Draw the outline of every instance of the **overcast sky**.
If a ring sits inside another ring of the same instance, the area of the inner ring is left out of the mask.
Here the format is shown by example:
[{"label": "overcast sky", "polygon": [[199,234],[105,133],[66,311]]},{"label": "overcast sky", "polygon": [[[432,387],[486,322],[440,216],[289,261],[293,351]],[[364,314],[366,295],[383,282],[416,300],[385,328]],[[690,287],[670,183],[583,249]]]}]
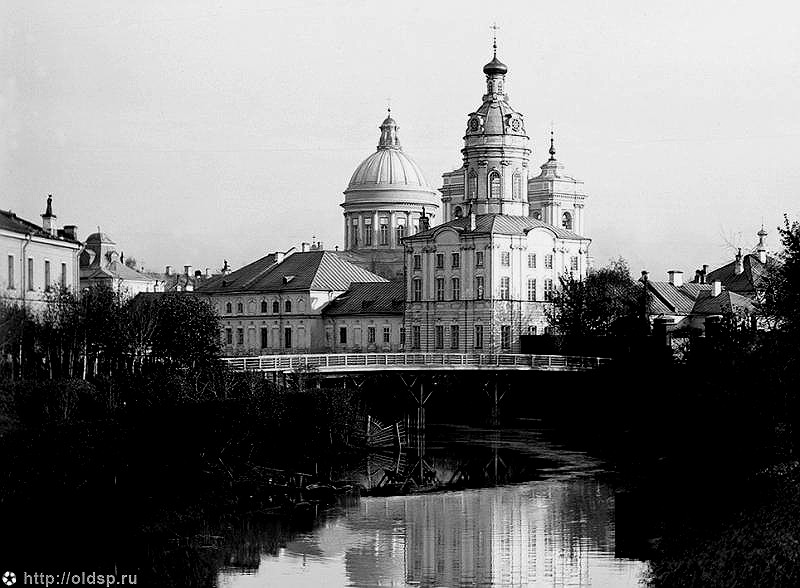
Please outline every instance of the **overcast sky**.
[{"label": "overcast sky", "polygon": [[438,189],[442,173],[460,167],[466,116],[478,107],[485,85],[481,67],[491,58],[489,25],[495,19],[500,27],[498,56],[509,66],[507,85],[513,106],[524,114],[533,149],[532,172],[545,161],[550,123],[555,124],[558,155],[569,173],[585,181],[587,230],[596,266],[622,255],[636,274],[645,267],[655,279],[672,267],[690,272],[703,263],[718,264],[734,255],[730,245],[753,247],[762,219],[770,233],[769,246],[777,247],[776,228],[785,212],[796,218],[800,212],[800,10],[795,2],[471,2],[302,2],[167,0],[53,2],[0,0],[0,206],[37,222],[51,192],[59,224],[77,224],[82,238],[101,226],[125,252],[154,269],[169,265],[219,268],[226,258],[234,267],[316,236],[328,249],[342,242],[342,192],[357,164],[374,151],[389,97],[404,147]]}]

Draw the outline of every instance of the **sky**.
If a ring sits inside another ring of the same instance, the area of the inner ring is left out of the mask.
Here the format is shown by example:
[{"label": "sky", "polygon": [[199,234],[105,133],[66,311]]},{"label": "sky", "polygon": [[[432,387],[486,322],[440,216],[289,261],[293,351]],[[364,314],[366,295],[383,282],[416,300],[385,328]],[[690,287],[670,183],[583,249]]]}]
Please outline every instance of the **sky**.
[{"label": "sky", "polygon": [[0,207],[37,222],[50,192],[59,224],[77,224],[82,238],[101,227],[126,255],[154,270],[167,265],[219,269],[225,259],[235,268],[271,252],[317,238],[329,249],[342,244],[342,194],[355,167],[375,150],[388,99],[400,128],[401,143],[436,188],[443,172],[459,168],[467,115],[479,106],[485,85],[482,67],[491,57],[491,23],[498,24],[498,57],[509,66],[507,86],[512,106],[524,114],[533,149],[532,172],[545,161],[551,123],[555,130],[557,152],[568,173],[584,181],[588,197],[585,212],[592,261],[597,267],[622,256],[635,274],[646,268],[658,280],[671,268],[692,272],[703,264],[718,265],[732,258],[736,247],[753,248],[762,221],[769,232],[768,247],[776,249],[783,215],[800,216],[800,107],[800,7],[794,2],[617,1],[607,2],[312,2],[140,0],[34,1],[0,0]]}]

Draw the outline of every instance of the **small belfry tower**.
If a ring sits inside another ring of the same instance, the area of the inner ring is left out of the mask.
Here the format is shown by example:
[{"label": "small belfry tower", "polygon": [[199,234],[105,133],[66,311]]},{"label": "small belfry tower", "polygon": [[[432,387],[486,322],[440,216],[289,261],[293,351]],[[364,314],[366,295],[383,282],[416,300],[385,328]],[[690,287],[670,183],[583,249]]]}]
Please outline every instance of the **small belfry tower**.
[{"label": "small belfry tower", "polygon": [[42,228],[49,234],[56,237],[57,231],[56,222],[57,216],[53,214],[52,203],[52,194],[49,194],[47,200],[46,209],[45,213],[41,215],[42,221]]},{"label": "small belfry tower", "polygon": [[487,89],[480,106],[476,111],[469,114],[464,142],[462,168],[443,175],[443,201],[445,205],[445,222],[466,215],[470,210],[476,214],[498,213],[507,215],[528,216],[528,164],[531,152],[522,114],[512,108],[505,90],[505,76],[509,68],[497,58],[496,34],[493,41],[493,59],[483,67]]},{"label": "small belfry tower", "polygon": [[587,197],[582,181],[568,175],[564,171],[564,166],[556,158],[556,153],[553,130],[551,128],[549,159],[540,167],[541,171],[539,175],[529,180],[527,194],[530,210],[530,215],[534,218],[548,223],[554,226],[561,227],[581,235],[585,234],[584,215],[584,202]]}]

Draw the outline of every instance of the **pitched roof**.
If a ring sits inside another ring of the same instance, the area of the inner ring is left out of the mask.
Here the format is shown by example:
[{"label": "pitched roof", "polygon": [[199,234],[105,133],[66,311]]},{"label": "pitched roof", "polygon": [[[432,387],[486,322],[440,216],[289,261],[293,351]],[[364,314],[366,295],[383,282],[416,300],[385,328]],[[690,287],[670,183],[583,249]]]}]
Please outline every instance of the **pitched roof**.
[{"label": "pitched roof", "polygon": [[13,232],[25,234],[31,234],[37,237],[50,239],[56,241],[65,241],[73,243],[76,242],[71,239],[56,237],[47,232],[40,226],[19,217],[13,212],[4,210],[0,210],[0,229],[7,230]]},{"label": "pitched roof", "polygon": [[699,284],[693,283],[676,286],[669,282],[648,281],[648,286],[652,294],[649,304],[651,314],[672,314],[687,315],[692,313],[696,302],[706,292],[710,292],[712,286],[708,284]]},{"label": "pitched roof", "polygon": [[216,277],[199,287],[196,291],[207,293],[255,291],[347,290],[352,282],[385,282],[385,279],[346,261],[333,252],[327,251],[312,251],[291,254],[278,263],[274,254],[268,255],[245,266],[229,274]]},{"label": "pitched roof", "polygon": [[333,301],[323,310],[323,315],[378,314],[395,314],[402,315],[404,311],[405,293],[405,285],[401,282],[394,281],[390,282],[354,282],[346,292]]},{"label": "pitched roof", "polygon": [[[474,233],[516,235],[523,235],[535,228],[545,228],[554,232],[558,238],[576,240],[590,240],[573,232],[527,216],[521,216],[492,213],[475,215],[475,221],[476,227]],[[405,238],[407,240],[412,240],[420,238],[428,238],[444,227],[451,227],[460,232],[469,231],[470,220],[469,215],[435,226],[430,229]]]},{"label": "pitched roof", "polygon": [[756,254],[748,254],[743,256],[742,261],[742,271],[738,276],[735,272],[736,261],[735,260],[723,266],[708,273],[706,281],[710,283],[714,281],[720,281],[725,288],[738,293],[747,294],[754,294],[757,289],[761,287],[763,283],[764,275],[771,264],[776,263],[773,257],[767,257],[766,263],[762,263]]},{"label": "pitched roof", "polygon": [[700,298],[695,305],[693,310],[693,314],[730,314],[739,311],[752,311],[755,307],[754,303],[751,299],[734,292],[725,290],[717,296],[706,295]]},{"label": "pitched roof", "polygon": [[81,279],[107,278],[122,279],[128,281],[152,281],[149,276],[129,267],[118,261],[112,261],[105,264],[101,264],[97,266],[92,266],[81,268]]}]

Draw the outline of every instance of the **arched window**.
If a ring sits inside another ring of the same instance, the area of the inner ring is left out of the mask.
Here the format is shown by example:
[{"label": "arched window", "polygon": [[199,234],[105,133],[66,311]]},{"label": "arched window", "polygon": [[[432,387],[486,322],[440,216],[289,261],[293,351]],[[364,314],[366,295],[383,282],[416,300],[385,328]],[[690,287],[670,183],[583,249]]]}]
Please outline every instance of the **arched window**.
[{"label": "arched window", "polygon": [[489,175],[489,189],[490,197],[493,198],[498,199],[502,197],[501,182],[501,178],[499,172],[493,170]]},{"label": "arched window", "polygon": [[277,301],[273,301],[272,306],[272,310],[273,314],[278,314],[280,311],[279,302]]},{"label": "arched window", "polygon": [[285,302],[284,309],[286,313],[291,313],[292,309],[292,304],[290,300],[286,300]]},{"label": "arched window", "polygon": [[470,170],[468,177],[468,199],[472,200],[477,199],[478,187],[478,178],[477,174],[474,170]]},{"label": "arched window", "polygon": [[522,199],[523,189],[522,179],[522,175],[518,169],[513,175],[512,190],[512,196],[514,200],[518,200]]},{"label": "arched window", "polygon": [[395,230],[396,232],[396,244],[398,247],[401,243],[401,239],[405,236],[405,225],[403,224],[398,224]]},{"label": "arched window", "polygon": [[261,312],[262,314],[266,314],[268,311],[268,305],[266,301],[262,301],[261,304]]},{"label": "arched window", "polygon": [[533,218],[536,220],[542,220],[542,215],[541,210],[536,210],[534,211],[533,212]]},{"label": "arched window", "polygon": [[562,227],[568,230],[572,230],[573,223],[572,220],[572,215],[568,212],[564,212],[562,216]]},{"label": "arched window", "polygon": [[243,314],[243,303],[239,302],[238,304],[237,302],[237,313]]},{"label": "arched window", "polygon": [[231,314],[232,312],[232,304],[231,302],[227,302],[226,305],[226,312],[227,314]]},{"label": "arched window", "polygon": [[457,205],[454,209],[453,214],[454,218],[461,218],[463,215],[463,211],[461,207]]}]

